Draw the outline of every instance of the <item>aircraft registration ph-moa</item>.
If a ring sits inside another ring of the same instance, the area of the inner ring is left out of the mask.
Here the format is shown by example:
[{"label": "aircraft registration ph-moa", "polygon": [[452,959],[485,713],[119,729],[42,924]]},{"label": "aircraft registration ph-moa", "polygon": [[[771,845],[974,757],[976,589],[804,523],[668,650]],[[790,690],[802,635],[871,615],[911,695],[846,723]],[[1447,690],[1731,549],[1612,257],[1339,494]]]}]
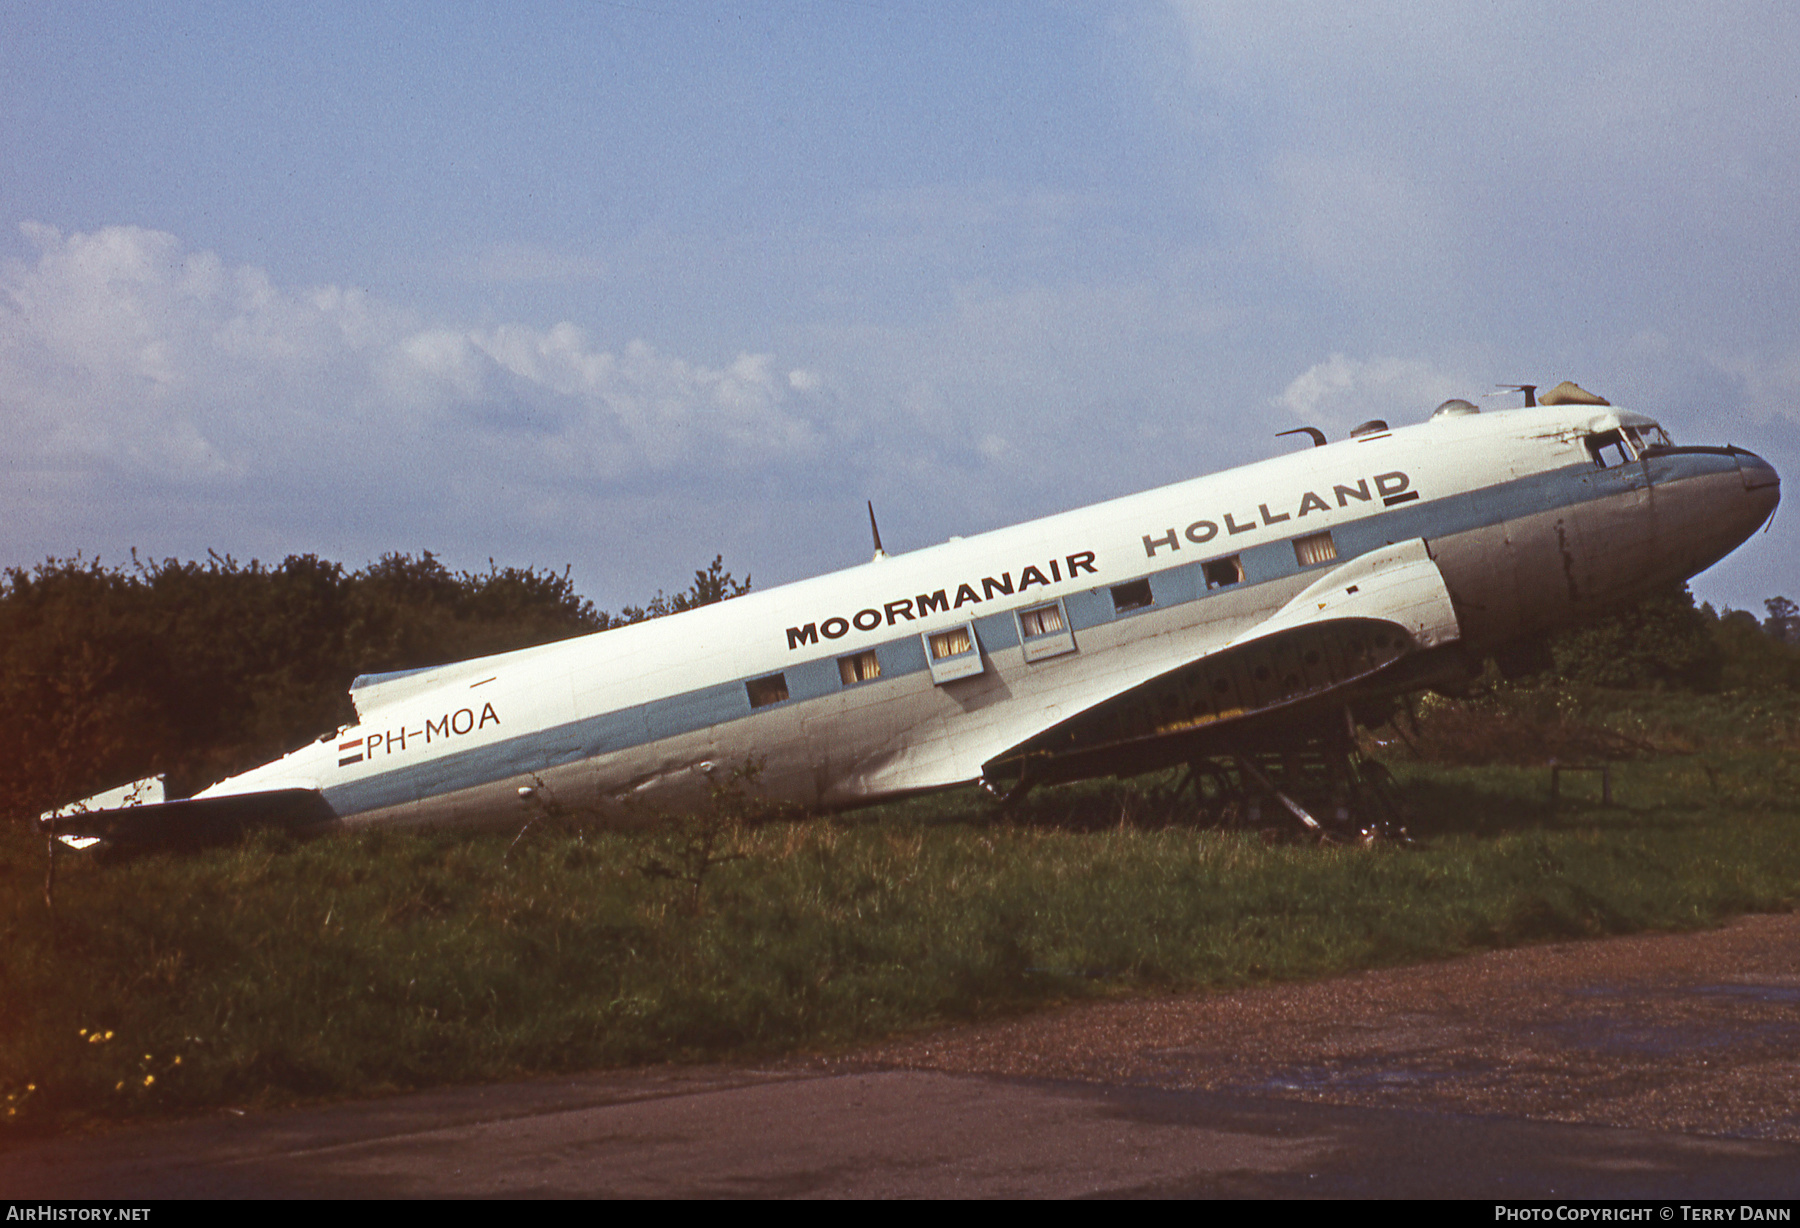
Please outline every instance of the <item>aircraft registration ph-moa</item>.
[{"label": "aircraft registration ph-moa", "polygon": [[1566,384],[1521,408],[1480,413],[1468,400],[1445,401],[1424,423],[1395,429],[1370,421],[1335,443],[1307,427],[1315,445],[1236,469],[891,557],[846,570],[636,625],[461,663],[357,678],[350,689],[358,720],[276,760],[181,799],[166,798],[154,777],[44,816],[72,842],[129,847],[201,841],[260,822],[303,828],[517,823],[550,797],[564,807],[676,812],[702,805],[715,773],[754,760],[767,798],[828,810],[976,782],[1003,794],[1039,784],[1188,764],[1215,775],[1235,765],[1234,786],[1316,829],[1321,822],[1296,800],[1303,775],[1321,763],[1339,801],[1357,788],[1342,759],[1356,719],[1376,724],[1401,694],[1468,679],[1485,658],[1702,571],[1750,536],[1777,508],[1780,478],[1765,460],[1737,446],[1675,446],[1660,424]]}]

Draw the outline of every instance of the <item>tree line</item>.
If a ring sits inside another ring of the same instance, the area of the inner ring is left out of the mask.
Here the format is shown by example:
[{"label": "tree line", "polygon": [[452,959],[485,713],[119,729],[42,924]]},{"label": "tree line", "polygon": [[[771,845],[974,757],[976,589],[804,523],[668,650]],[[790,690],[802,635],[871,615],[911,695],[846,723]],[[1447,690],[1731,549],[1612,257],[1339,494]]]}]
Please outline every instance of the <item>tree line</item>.
[{"label": "tree line", "polygon": [[1586,626],[1561,633],[1549,641],[1547,659],[1538,661],[1540,675],[1622,689],[1659,688],[1707,693],[1725,691],[1800,690],[1800,609],[1784,595],[1765,600],[1766,617],[1759,620],[1752,612],[1728,609],[1717,611],[1708,603],[1697,606],[1685,585],[1677,585],[1620,609]]}]

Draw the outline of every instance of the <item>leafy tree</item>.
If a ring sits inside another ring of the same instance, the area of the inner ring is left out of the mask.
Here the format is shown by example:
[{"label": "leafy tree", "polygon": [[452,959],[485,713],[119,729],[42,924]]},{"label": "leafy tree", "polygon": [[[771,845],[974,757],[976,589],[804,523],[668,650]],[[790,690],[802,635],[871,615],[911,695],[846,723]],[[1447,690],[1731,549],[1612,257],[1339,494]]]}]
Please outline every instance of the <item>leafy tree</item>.
[{"label": "leafy tree", "polygon": [[722,555],[717,555],[706,570],[696,570],[694,583],[689,589],[668,598],[660,591],[645,607],[623,607],[619,620],[626,625],[718,602],[747,593],[751,586],[750,576],[740,583],[722,568]]},{"label": "leafy tree", "polygon": [[1800,644],[1800,607],[1784,595],[1768,599],[1764,603],[1768,616],[1762,627],[1770,637],[1784,644]]},{"label": "leafy tree", "polygon": [[1686,586],[1680,584],[1618,609],[1600,621],[1557,635],[1550,645],[1557,673],[1565,679],[1618,688],[1673,687],[1703,690],[1718,688],[1724,656],[1711,628],[1710,612],[1697,609]]},{"label": "leafy tree", "polygon": [[[1777,637],[1765,622],[1761,624],[1750,612],[1726,609],[1717,618],[1712,630],[1723,659],[1722,684],[1726,689],[1747,691],[1800,690],[1800,646]],[[1765,603],[1774,615],[1777,598]]]}]

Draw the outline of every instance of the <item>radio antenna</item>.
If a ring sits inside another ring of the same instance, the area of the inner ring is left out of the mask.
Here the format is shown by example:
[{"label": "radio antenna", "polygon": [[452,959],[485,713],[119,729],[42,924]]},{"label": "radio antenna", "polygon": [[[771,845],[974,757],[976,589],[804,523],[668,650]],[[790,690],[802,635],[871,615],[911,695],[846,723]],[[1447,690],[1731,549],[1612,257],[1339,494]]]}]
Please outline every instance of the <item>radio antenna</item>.
[{"label": "radio antenna", "polygon": [[873,539],[874,549],[872,561],[878,561],[887,557],[883,548],[871,499],[868,503],[869,520]]}]

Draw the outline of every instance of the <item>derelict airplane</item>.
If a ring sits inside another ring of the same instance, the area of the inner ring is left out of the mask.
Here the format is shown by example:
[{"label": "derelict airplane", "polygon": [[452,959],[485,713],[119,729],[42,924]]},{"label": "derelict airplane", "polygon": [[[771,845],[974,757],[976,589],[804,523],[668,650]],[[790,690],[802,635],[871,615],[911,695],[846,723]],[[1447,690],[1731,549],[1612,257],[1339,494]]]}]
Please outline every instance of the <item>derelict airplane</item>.
[{"label": "derelict airplane", "polygon": [[358,721],[266,765],[216,783],[188,800],[164,800],[156,778],[57,811],[56,831],[129,848],[265,821],[305,827],[516,822],[548,794],[563,806],[604,808],[632,800],[665,812],[698,806],[720,766],[759,761],[762,794],[814,808],[839,808],[975,782],[1006,787],[1144,770],[1292,738],[1398,694],[1468,676],[1486,656],[1697,573],[1734,549],[1774,513],[1780,478],[1764,459],[1737,447],[1675,447],[1659,425],[1566,384],[1525,408],[1484,413],[1455,399],[1415,427],[1370,423],[1333,444],[1310,427],[1316,446],[1225,472],[912,552],[640,624],[466,662],[356,678],[351,690]]}]

